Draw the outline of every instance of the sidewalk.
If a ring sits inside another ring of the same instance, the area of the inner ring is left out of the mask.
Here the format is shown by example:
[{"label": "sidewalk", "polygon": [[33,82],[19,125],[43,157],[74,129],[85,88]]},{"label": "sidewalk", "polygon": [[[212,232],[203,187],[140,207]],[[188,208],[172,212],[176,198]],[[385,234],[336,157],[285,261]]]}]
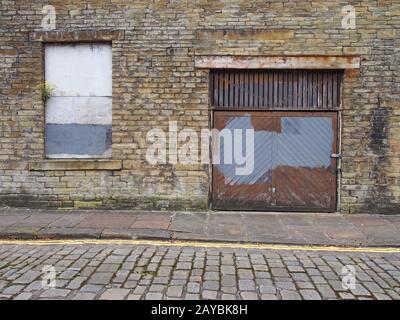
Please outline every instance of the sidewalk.
[{"label": "sidewalk", "polygon": [[195,241],[216,241],[279,244],[312,245],[371,246],[400,246],[400,215],[345,215],[326,213],[285,213],[241,212],[154,212],[118,211],[52,210],[0,208],[0,239],[145,239]]}]

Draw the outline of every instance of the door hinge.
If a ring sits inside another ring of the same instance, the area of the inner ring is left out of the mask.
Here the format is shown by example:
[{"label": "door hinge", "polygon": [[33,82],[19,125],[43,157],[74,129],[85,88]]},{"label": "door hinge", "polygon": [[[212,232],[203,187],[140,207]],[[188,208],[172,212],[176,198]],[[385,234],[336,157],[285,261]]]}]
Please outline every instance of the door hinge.
[{"label": "door hinge", "polygon": [[331,158],[341,158],[341,153],[337,153],[339,154],[331,154]]}]

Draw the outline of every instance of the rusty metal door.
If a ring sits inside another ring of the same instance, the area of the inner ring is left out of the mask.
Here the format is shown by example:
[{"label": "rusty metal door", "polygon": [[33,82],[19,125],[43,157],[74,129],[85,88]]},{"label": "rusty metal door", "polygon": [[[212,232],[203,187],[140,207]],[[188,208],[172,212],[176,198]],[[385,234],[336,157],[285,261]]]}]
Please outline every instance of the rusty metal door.
[{"label": "rusty metal door", "polygon": [[[258,111],[215,111],[213,119],[214,128],[232,135],[231,145],[232,163],[224,163],[225,149],[230,141],[221,138],[216,150],[220,155],[220,164],[213,164],[213,180],[212,201],[214,209],[225,210],[267,210],[296,211],[325,211],[330,212],[336,210],[337,170],[337,160],[334,156],[337,152],[337,112],[313,112],[308,111],[298,112]],[[235,161],[235,149],[238,145],[242,155],[248,155],[249,164],[253,157],[253,169],[245,174],[238,174],[237,168],[244,166],[243,161],[239,163]],[[250,148],[246,140],[246,130],[254,130],[253,148]],[[235,136],[235,130],[241,134]]]}]

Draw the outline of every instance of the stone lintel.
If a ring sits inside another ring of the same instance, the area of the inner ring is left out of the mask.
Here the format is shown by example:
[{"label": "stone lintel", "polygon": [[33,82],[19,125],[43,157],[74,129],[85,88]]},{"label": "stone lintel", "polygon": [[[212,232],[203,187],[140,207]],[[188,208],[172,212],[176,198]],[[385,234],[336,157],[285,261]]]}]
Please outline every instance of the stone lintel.
[{"label": "stone lintel", "polygon": [[66,31],[47,31],[35,32],[31,33],[30,37],[32,41],[49,42],[107,42],[124,38],[124,31],[109,31],[107,30],[103,31],[73,31],[72,32]]},{"label": "stone lintel", "polygon": [[233,69],[304,69],[359,69],[361,60],[359,56],[197,56],[195,62],[195,66],[198,68],[212,69],[216,68]]}]

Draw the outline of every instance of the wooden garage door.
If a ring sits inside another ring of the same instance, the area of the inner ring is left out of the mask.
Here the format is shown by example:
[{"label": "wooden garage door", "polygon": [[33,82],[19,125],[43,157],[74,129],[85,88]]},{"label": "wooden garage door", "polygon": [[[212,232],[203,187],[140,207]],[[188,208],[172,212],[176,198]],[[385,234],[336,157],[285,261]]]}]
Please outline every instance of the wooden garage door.
[{"label": "wooden garage door", "polygon": [[[235,146],[242,145],[242,153],[246,155],[245,129],[254,129],[254,169],[249,175],[236,175],[238,163],[223,163],[224,149],[227,145],[223,138],[219,139],[221,143],[213,153],[221,153],[221,163],[213,165],[212,205],[214,209],[227,210],[279,210],[302,211],[335,211],[337,198],[337,160],[334,156],[337,152],[337,111],[340,107],[342,71],[336,70],[210,70],[210,101],[213,112],[213,128],[232,133],[232,159]],[[234,141],[234,130],[242,130],[241,141]]]},{"label": "wooden garage door", "polygon": [[[220,163],[213,165],[213,205],[214,209],[237,210],[276,210],[311,211],[335,211],[336,203],[336,158],[332,157],[337,148],[337,117],[335,112],[223,112],[219,111],[214,113],[214,127],[220,131],[224,130],[231,133],[232,141],[231,148],[221,135],[218,148],[220,155]],[[253,170],[245,175],[238,175],[236,169],[244,166],[243,162],[235,162],[235,149],[239,146],[242,155],[251,154],[253,158]],[[246,129],[254,130],[253,148],[249,148],[249,144],[245,142]],[[225,161],[225,148],[231,152],[232,159],[231,163]],[[241,133],[240,137],[234,134],[235,130]]]}]

